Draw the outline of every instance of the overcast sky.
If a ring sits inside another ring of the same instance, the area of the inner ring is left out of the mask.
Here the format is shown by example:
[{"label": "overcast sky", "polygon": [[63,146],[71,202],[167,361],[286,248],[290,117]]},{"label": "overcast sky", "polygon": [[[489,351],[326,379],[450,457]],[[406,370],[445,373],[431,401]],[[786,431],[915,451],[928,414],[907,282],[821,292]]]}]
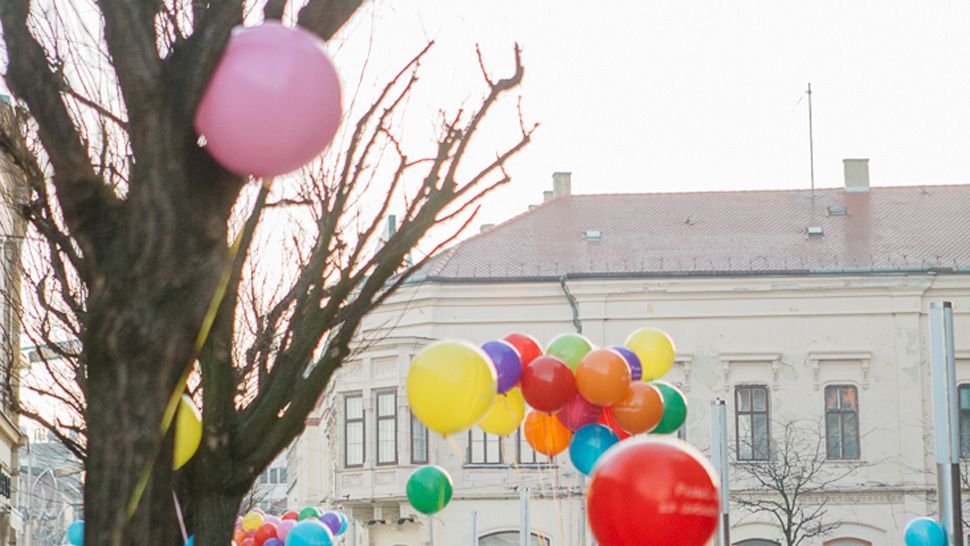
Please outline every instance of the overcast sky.
[{"label": "overcast sky", "polygon": [[[522,44],[527,75],[521,92],[526,120],[542,123],[533,143],[511,164],[512,184],[490,197],[476,223],[503,221],[540,199],[556,170],[573,172],[573,193],[680,191],[809,187],[807,104],[803,94],[809,81],[813,87],[816,181],[819,187],[842,185],[842,158],[869,157],[873,186],[970,182],[970,34],[966,30],[970,5],[956,2],[839,1],[616,1],[601,3],[573,1],[493,1],[378,0],[358,15],[331,46],[345,79],[356,69],[369,46],[369,71],[389,73],[431,38],[437,44],[423,71],[424,94],[410,107],[413,112],[470,103],[481,91],[473,44],[481,43],[488,63],[499,75],[510,67],[512,43]],[[513,110],[496,110],[497,127],[484,132],[477,148],[485,159],[504,142],[511,142]],[[410,123],[430,125],[430,115],[412,115]]]}]

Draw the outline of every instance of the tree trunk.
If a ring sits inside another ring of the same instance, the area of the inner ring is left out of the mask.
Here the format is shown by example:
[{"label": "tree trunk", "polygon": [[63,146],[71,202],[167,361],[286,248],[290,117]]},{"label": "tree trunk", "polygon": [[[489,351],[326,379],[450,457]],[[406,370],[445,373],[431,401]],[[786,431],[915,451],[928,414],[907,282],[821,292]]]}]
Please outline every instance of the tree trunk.
[{"label": "tree trunk", "polygon": [[210,491],[193,497],[193,504],[191,508],[193,512],[193,526],[187,533],[195,535],[195,546],[222,546],[229,545],[232,539],[233,527],[242,499],[243,495],[225,494]]},{"label": "tree trunk", "polygon": [[[171,495],[172,476],[170,450],[159,450],[162,439],[159,434],[160,412],[153,409],[165,405],[157,399],[166,395],[153,382],[153,375],[127,364],[109,367],[97,366],[101,372],[89,375],[90,403],[87,417],[88,445],[84,496],[85,544],[89,546],[152,545],[174,544],[177,527]],[[148,481],[132,518],[128,518],[126,508],[131,500],[140,476],[149,468],[149,461],[156,456]]]}]

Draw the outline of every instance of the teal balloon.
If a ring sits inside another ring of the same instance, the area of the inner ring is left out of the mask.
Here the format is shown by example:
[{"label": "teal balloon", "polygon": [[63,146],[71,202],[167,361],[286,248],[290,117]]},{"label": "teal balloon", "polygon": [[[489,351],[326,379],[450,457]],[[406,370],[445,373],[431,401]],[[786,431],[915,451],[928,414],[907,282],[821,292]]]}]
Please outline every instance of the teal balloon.
[{"label": "teal balloon", "polygon": [[83,546],[84,530],[84,520],[79,520],[70,524],[67,529],[67,536],[68,542],[74,546]]},{"label": "teal balloon", "polygon": [[194,534],[189,536],[187,541],[185,542],[185,546],[194,546]]},{"label": "teal balloon", "polygon": [[574,333],[566,333],[555,337],[546,347],[546,355],[554,356],[564,361],[570,369],[574,372],[584,356],[594,349],[592,342],[584,336]]},{"label": "teal balloon", "polygon": [[663,415],[658,425],[650,432],[656,434],[672,434],[682,427],[686,420],[687,416],[687,401],[685,396],[682,391],[675,386],[665,381],[654,381],[650,383],[655,386],[661,393],[664,406]]},{"label": "teal balloon", "polygon": [[569,454],[573,465],[583,474],[589,476],[597,462],[604,452],[619,441],[617,435],[606,426],[594,423],[583,426],[577,430],[570,441]]},{"label": "teal balloon", "polygon": [[341,524],[340,528],[336,534],[336,536],[343,535],[347,530],[349,526],[349,521],[346,515],[341,512],[337,511],[336,513],[340,520]]},{"label": "teal balloon", "polygon": [[317,519],[308,519],[299,522],[290,530],[286,537],[285,546],[333,546],[333,536],[329,529]]},{"label": "teal balloon", "polygon": [[946,546],[948,541],[945,533],[941,526],[933,519],[926,517],[921,517],[912,520],[908,523],[905,529],[904,538],[906,546]]},{"label": "teal balloon", "polygon": [[427,465],[419,468],[412,473],[408,480],[406,487],[407,498],[413,507],[419,512],[430,515],[439,512],[450,502],[453,492],[453,486],[452,479],[445,470],[437,466]]}]

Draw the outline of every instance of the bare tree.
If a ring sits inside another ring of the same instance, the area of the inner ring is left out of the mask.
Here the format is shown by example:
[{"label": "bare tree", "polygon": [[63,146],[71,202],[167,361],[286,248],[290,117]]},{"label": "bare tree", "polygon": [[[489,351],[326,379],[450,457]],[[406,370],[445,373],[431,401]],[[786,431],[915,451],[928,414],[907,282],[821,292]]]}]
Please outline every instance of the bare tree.
[{"label": "bare tree", "polygon": [[[226,172],[199,147],[192,123],[195,107],[233,27],[245,20],[286,17],[328,40],[359,8],[362,0],[247,1],[153,0],[59,0],[49,3],[2,0],[0,14],[7,61],[6,82],[17,98],[20,124],[0,124],[0,150],[9,155],[30,194],[20,208],[39,242],[27,291],[40,311],[26,330],[37,342],[51,346],[53,360],[70,364],[67,370],[53,369],[54,385],[45,391],[84,420],[44,423],[84,460],[86,545],[171,544],[178,540],[172,495],[175,486],[198,544],[228,545],[236,511],[262,469],[299,434],[335,369],[348,357],[360,320],[426,262],[404,263],[432,228],[445,223],[453,236],[471,221],[478,200],[509,178],[504,163],[528,143],[534,127],[519,123],[521,131],[481,166],[466,160],[475,133],[493,106],[520,83],[524,73],[517,47],[510,76],[493,79],[479,56],[484,82],[480,103],[440,117],[437,139],[422,150],[411,150],[394,125],[416,84],[421,52],[391,79],[347,129],[342,145],[306,172],[302,184],[281,189]],[[177,398],[187,388],[203,408],[203,446],[187,467],[173,476],[171,423]],[[302,219],[282,242],[263,220],[276,214]],[[384,216],[397,210],[400,227],[381,244],[376,244]],[[268,245],[287,246],[293,259],[273,258]],[[261,262],[284,274],[254,271]],[[59,344],[64,335],[79,342],[77,347]]]},{"label": "bare tree", "polygon": [[780,433],[769,439],[769,453],[765,460],[737,462],[733,467],[742,485],[742,489],[732,490],[732,501],[750,515],[765,517],[778,525],[786,546],[797,546],[827,535],[843,523],[828,517],[829,496],[836,485],[863,465],[861,461],[841,461],[838,466],[832,465],[827,456],[824,429],[816,423],[794,421],[774,426]]}]

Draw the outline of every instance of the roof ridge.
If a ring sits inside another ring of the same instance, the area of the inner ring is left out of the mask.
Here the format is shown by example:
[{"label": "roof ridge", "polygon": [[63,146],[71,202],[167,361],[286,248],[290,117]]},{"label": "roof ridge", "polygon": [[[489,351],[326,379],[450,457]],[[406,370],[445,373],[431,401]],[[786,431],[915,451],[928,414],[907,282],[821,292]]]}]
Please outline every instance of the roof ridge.
[{"label": "roof ridge", "polygon": [[[763,188],[761,189],[706,190],[661,191],[647,192],[613,192],[581,194],[583,193],[570,194],[566,197],[593,198],[597,197],[620,196],[674,195],[723,194],[779,193],[811,192],[811,188]],[[877,190],[882,191],[887,190],[933,188],[962,187],[970,187],[970,181],[950,184],[916,184],[881,186],[871,186],[869,190]],[[845,187],[831,187],[815,188],[815,192],[827,192],[840,191],[845,193]],[[563,198],[559,197],[552,200],[553,201]]]}]

